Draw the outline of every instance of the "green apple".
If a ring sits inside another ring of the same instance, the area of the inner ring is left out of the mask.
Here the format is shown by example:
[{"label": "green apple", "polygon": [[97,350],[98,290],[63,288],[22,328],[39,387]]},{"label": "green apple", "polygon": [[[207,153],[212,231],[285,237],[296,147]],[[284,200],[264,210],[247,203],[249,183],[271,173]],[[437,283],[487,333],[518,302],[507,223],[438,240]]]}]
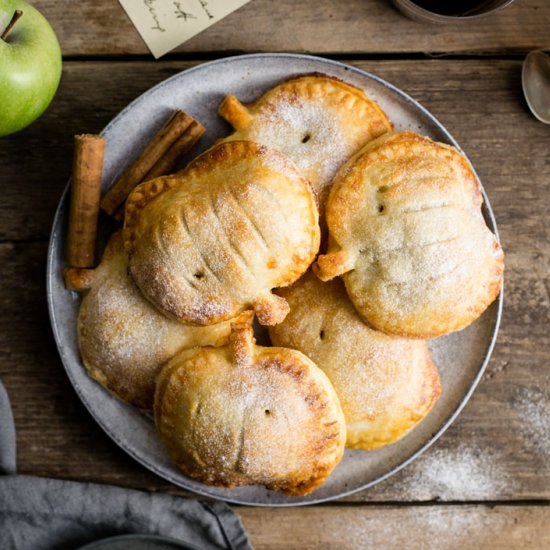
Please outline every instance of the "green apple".
[{"label": "green apple", "polygon": [[[55,34],[48,22],[37,10],[23,0],[0,0],[0,55],[0,136],[11,134],[27,126],[42,114],[53,99],[60,80],[62,63],[60,47]],[[18,10],[22,13],[18,19],[14,19],[14,14]]]}]

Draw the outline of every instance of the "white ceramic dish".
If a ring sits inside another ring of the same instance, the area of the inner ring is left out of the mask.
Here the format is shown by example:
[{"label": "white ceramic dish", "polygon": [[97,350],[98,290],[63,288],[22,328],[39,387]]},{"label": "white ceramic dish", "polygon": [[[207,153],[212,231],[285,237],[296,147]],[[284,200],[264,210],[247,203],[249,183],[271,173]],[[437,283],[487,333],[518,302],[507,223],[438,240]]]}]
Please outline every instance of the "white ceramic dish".
[{"label": "white ceramic dish", "polygon": [[[47,290],[51,320],[60,355],[72,384],[90,413],[113,440],[136,460],[160,476],[182,487],[203,495],[241,504],[273,506],[286,506],[311,504],[342,497],[373,485],[401,469],[435,441],[456,417],[467,401],[481,377],[494,346],[502,308],[502,296],[473,324],[463,331],[431,341],[430,346],[442,377],[443,395],[426,419],[412,432],[396,444],[371,452],[347,450],[344,458],[325,484],[306,497],[290,497],[255,486],[227,489],[209,487],[186,477],[172,463],[157,439],[153,422],[136,409],[115,399],[86,374],[79,357],[76,326],[80,297],[65,290],[62,276],[69,200],[67,189],[60,201],[52,229],[47,270]],[[216,114],[218,105],[226,94],[234,94],[242,101],[252,101],[274,84],[295,75],[314,72],[330,74],[365,89],[368,95],[379,103],[392,120],[397,130],[413,130],[437,140],[458,146],[446,129],[425,109],[400,90],[371,74],[334,61],[303,55],[281,54],[259,54],[228,58],[204,64],[180,73],[152,88],[129,105],[102,131],[107,143],[104,170],[106,187],[135,158],[151,135],[155,133],[173,108],[180,107],[200,120],[208,130],[193,155],[205,149],[216,139],[228,133],[229,128]],[[496,234],[496,223],[485,195],[484,215],[489,226]],[[109,228],[105,222],[100,228],[102,246]]]}]

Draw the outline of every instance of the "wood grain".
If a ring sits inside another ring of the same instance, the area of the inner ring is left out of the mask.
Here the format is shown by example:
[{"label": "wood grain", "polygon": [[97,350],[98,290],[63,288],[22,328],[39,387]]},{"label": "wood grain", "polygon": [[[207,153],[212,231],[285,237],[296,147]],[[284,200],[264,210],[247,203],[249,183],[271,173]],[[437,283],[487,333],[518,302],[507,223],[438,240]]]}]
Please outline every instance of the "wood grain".
[{"label": "wood grain", "polygon": [[[299,2],[292,0],[253,0],[242,8],[177,48],[175,52],[198,54],[205,52],[286,51],[328,53],[392,53],[415,52],[448,53],[489,52],[514,53],[550,47],[550,3],[545,0],[518,0],[511,6],[495,14],[467,23],[427,24],[411,21],[397,11],[389,0],[303,0]],[[69,10],[65,0],[35,0],[34,4],[51,22],[59,38],[65,56],[86,55],[147,54],[148,50],[118,2],[111,0],[96,0],[92,2],[72,2]]]},{"label": "wood grain", "polygon": [[465,548],[480,550],[538,550],[550,547],[550,529],[548,525],[549,508],[545,506],[421,506],[372,506],[354,507],[333,506],[285,509],[260,509],[234,508],[240,514],[255,550],[355,550],[359,549],[378,550],[461,550]]},{"label": "wood grain", "polygon": [[[486,188],[497,217],[507,261],[505,313],[497,347],[486,376],[463,413],[437,445],[403,471],[374,488],[351,497],[348,501],[479,501],[550,499],[550,462],[549,458],[550,358],[550,246],[547,207],[550,196],[550,128],[535,121],[524,106],[520,88],[520,63],[515,61],[482,61],[421,60],[353,62],[404,89],[430,109],[454,134],[472,160]],[[90,62],[66,62],[61,88],[53,106],[34,126],[1,142],[0,161],[3,192],[0,202],[0,308],[0,375],[13,399],[19,449],[18,466],[22,473],[93,481],[186,494],[145,470],[119,449],[94,422],[79,401],[66,376],[53,343],[47,312],[44,283],[47,242],[54,210],[70,171],[73,133],[98,131],[129,101],[154,84],[191,64],[186,62]]]}]

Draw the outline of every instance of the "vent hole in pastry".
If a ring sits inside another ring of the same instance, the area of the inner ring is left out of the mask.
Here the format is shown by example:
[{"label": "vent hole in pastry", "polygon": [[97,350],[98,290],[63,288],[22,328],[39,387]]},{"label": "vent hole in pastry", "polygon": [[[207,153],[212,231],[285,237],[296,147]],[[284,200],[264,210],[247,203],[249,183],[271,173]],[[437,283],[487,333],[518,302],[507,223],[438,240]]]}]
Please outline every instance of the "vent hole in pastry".
[{"label": "vent hole in pastry", "polygon": [[379,205],[378,209],[379,213],[383,213],[385,209],[384,205]]},{"label": "vent hole in pastry", "polygon": [[271,411],[269,409],[265,409],[264,413],[265,413],[266,416],[270,416],[271,415]]},{"label": "vent hole in pastry", "polygon": [[319,338],[322,340],[324,340],[325,336],[325,331],[323,330],[321,330],[319,334]]},{"label": "vent hole in pastry", "polygon": [[198,271],[194,273],[194,277],[199,280],[203,279],[204,277],[204,273],[200,271]]},{"label": "vent hole in pastry", "polygon": [[302,143],[306,143],[311,139],[311,135],[310,133],[306,133],[303,137],[302,139]]}]

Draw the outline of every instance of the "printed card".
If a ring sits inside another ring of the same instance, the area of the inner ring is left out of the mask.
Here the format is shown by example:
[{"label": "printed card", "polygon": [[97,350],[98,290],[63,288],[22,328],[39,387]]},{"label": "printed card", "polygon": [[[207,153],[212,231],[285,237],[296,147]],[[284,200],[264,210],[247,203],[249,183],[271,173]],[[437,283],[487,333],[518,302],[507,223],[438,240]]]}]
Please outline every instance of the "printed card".
[{"label": "printed card", "polygon": [[118,0],[125,10],[155,58],[160,57],[245,4],[251,0]]}]

